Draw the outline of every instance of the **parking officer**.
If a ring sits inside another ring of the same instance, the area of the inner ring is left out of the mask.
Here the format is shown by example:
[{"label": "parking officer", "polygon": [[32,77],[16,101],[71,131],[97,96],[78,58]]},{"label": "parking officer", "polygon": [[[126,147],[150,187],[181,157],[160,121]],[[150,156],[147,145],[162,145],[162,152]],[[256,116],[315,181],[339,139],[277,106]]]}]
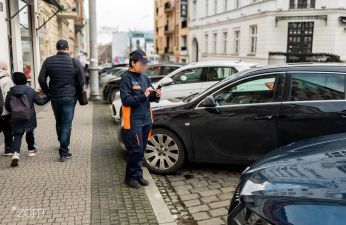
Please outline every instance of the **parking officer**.
[{"label": "parking officer", "polygon": [[136,50],[130,54],[129,67],[128,71],[122,77],[120,85],[120,93],[122,104],[122,114],[124,129],[124,139],[126,147],[128,151],[128,155],[125,179],[127,185],[133,188],[137,188],[149,185],[148,181],[143,178],[143,174],[142,167],[146,146],[151,135],[152,121],[152,115],[150,107],[150,102],[159,102],[161,95],[161,91],[158,89],[154,89],[148,77],[143,74],[147,68],[148,58],[145,52],[141,50]]}]

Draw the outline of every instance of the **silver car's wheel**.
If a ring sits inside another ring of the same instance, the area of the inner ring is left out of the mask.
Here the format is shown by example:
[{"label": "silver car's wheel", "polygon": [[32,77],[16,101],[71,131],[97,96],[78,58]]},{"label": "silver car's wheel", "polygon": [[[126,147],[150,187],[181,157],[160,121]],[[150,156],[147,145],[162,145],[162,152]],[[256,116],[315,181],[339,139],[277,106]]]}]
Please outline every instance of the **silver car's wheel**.
[{"label": "silver car's wheel", "polygon": [[184,151],[180,141],[175,135],[168,131],[162,130],[154,131],[151,139],[148,143],[144,156],[146,165],[151,171],[159,173],[167,173],[176,171],[182,164],[182,162],[184,159]]}]

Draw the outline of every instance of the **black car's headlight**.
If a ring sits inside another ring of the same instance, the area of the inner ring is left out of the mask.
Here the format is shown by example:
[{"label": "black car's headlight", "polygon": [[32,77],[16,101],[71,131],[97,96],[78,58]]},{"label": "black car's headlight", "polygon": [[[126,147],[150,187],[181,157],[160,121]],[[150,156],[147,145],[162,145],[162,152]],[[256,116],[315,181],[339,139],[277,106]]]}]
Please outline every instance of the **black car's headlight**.
[{"label": "black car's headlight", "polygon": [[236,225],[273,225],[257,214],[245,207],[241,209],[236,216],[234,216],[232,225],[233,224]]}]

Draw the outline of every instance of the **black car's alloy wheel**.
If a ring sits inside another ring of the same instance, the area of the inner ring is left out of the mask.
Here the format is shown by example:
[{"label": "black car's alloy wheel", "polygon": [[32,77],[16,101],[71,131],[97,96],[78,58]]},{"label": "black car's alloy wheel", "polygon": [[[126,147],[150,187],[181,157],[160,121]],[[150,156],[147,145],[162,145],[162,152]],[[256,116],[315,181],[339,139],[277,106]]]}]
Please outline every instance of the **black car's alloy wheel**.
[{"label": "black car's alloy wheel", "polygon": [[148,169],[152,172],[160,174],[167,174],[175,172],[183,165],[185,157],[185,151],[181,141],[175,134],[167,130],[163,129],[154,129],[151,139],[148,143],[144,156],[144,162]]}]

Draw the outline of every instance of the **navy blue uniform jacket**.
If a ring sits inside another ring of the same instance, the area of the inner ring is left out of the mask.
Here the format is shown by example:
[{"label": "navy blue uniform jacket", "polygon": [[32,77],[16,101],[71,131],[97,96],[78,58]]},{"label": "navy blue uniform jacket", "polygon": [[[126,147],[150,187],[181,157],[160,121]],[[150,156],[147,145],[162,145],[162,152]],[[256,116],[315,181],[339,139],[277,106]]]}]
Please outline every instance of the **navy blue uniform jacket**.
[{"label": "navy blue uniform jacket", "polygon": [[161,99],[156,96],[156,92],[152,92],[147,98],[145,95],[145,90],[150,87],[153,87],[149,78],[145,75],[139,73],[133,72],[129,69],[123,76],[121,80],[120,87],[120,93],[122,104],[122,114],[124,129],[130,129],[134,127],[143,126],[147,125],[152,123],[152,116],[150,106],[150,102],[157,102]]}]

